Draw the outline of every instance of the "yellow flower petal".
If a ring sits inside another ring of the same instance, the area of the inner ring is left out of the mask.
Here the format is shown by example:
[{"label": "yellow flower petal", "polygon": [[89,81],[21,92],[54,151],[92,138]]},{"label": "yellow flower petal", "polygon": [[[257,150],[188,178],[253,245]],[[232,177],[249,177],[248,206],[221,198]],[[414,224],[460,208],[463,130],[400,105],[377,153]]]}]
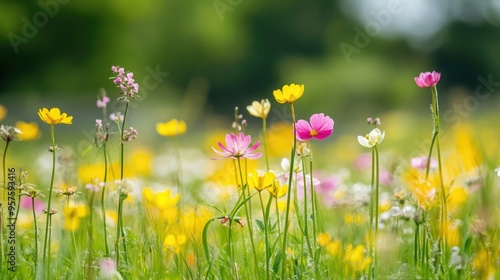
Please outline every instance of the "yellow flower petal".
[{"label": "yellow flower petal", "polygon": [[280,104],[287,103],[293,103],[297,100],[303,95],[304,89],[304,84],[300,85],[291,83],[293,84],[283,86],[282,90],[278,89],[273,91],[273,94],[277,102],[282,103]]},{"label": "yellow flower petal", "polygon": [[38,114],[41,120],[48,124],[53,125],[62,123],[63,124],[72,124],[72,121],[73,117],[69,116],[65,113],[61,114],[60,109],[58,108],[51,108],[50,111],[46,108],[42,108],[44,109],[39,109]]},{"label": "yellow flower petal", "polygon": [[18,121],[15,126],[19,129],[22,133],[17,136],[21,140],[35,140],[39,138],[41,134],[37,123],[33,122],[30,122]]},{"label": "yellow flower petal", "polygon": [[169,121],[164,123],[157,123],[156,129],[158,134],[162,136],[168,137],[173,136],[181,135],[185,133],[187,128],[185,121],[181,120],[173,119]]}]

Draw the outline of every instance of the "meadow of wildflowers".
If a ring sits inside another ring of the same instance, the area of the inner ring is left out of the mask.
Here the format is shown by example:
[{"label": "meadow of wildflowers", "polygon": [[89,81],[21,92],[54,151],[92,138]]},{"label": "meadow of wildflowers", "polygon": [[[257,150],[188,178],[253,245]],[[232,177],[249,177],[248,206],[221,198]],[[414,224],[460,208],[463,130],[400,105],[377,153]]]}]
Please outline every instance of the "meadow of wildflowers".
[{"label": "meadow of wildflowers", "polygon": [[[2,196],[0,216],[0,274],[2,279],[500,279],[499,207],[496,201],[500,193],[499,146],[493,136],[482,142],[471,124],[464,124],[443,136],[446,125],[441,122],[438,88],[441,72],[425,72],[407,81],[421,88],[424,95],[430,90],[431,116],[419,129],[428,129],[431,136],[424,152],[395,155],[396,148],[384,126],[392,125],[382,118],[359,117],[368,124],[365,130],[332,148],[336,122],[334,112],[319,112],[300,120],[301,99],[308,98],[304,85],[291,83],[271,92],[260,101],[253,101],[243,113],[236,108],[234,121],[224,133],[207,138],[209,149],[200,150],[186,147],[183,139],[189,132],[190,124],[177,118],[154,120],[144,126],[156,127],[157,134],[147,136],[160,138],[171,147],[165,155],[155,147],[140,150],[129,144],[141,140],[142,130],[126,125],[135,108],[130,105],[140,98],[140,85],[135,82],[133,73],[113,65],[110,85],[116,85],[112,93],[101,92],[94,105],[103,113],[88,121],[94,128],[94,145],[78,156],[58,143],[58,138],[79,116],[58,107],[38,109],[39,122],[18,122],[13,126],[1,124],[0,131],[4,144],[2,155]],[[35,157],[29,153],[10,153],[17,140],[44,142],[35,146],[48,155],[33,160],[33,165],[27,167],[15,165],[18,157]],[[275,123],[266,122],[273,106],[284,106],[291,111],[290,119]],[[354,155],[347,167],[337,167],[336,160],[348,152]],[[108,112],[108,104],[115,98],[121,105],[119,112]],[[0,120],[5,117],[8,108],[0,106]],[[258,130],[249,130],[248,122],[256,122]],[[39,169],[45,170],[45,176],[40,175]]]}]

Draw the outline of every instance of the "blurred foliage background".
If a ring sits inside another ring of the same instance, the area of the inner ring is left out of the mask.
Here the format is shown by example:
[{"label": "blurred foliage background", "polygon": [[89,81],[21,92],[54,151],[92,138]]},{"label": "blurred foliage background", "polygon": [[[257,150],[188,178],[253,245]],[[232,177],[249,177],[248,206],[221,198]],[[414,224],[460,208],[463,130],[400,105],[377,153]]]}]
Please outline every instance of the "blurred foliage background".
[{"label": "blurred foliage background", "polygon": [[[290,83],[305,83],[305,93],[298,106],[299,118],[308,118],[310,113],[323,112],[335,119],[337,131],[349,131],[349,123],[361,124],[369,116],[379,116],[384,112],[401,111],[429,115],[430,91],[417,88],[412,79],[421,72],[435,70],[443,73],[439,87],[443,111],[467,100],[481,83],[480,77],[493,82],[481,89],[487,97],[467,112],[478,112],[490,106],[498,107],[498,90],[500,78],[500,0],[451,0],[439,1],[367,0],[259,1],[237,0],[176,1],[143,0],[78,1],[63,0],[17,1],[0,1],[1,62],[0,75],[0,102],[10,109],[6,121],[37,121],[36,110],[41,107],[58,107],[75,116],[75,124],[93,128],[93,120],[99,111],[95,106],[96,97],[104,87],[112,98],[117,92],[109,79],[111,65],[119,65],[134,73],[141,87],[142,98],[137,103],[135,116],[135,121],[152,123],[145,129],[154,134],[154,123],[176,117],[187,119],[189,130],[213,124],[206,116],[223,116],[225,121],[232,119],[234,105],[243,108],[253,100],[267,98],[274,102],[270,121],[282,120],[287,112],[272,100],[272,91]],[[390,116],[401,121],[401,115],[396,112]],[[230,122],[220,124],[229,128]]]}]

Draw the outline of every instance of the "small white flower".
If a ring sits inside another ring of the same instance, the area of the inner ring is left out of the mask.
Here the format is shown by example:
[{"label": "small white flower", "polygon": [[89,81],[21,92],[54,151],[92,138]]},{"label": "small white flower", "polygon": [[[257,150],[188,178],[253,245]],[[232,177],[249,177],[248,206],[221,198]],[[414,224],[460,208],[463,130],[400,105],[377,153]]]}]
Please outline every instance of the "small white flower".
[{"label": "small white flower", "polygon": [[403,207],[402,212],[403,217],[410,219],[412,219],[414,216],[416,212],[416,211],[415,207],[407,205]]},{"label": "small white flower", "polygon": [[385,131],[383,132],[379,130],[381,129],[375,128],[367,135],[363,137],[364,136],[358,136],[358,142],[363,146],[369,148],[371,148],[382,142],[385,136]]},{"label": "small white flower", "polygon": [[268,99],[263,99],[259,102],[257,101],[253,101],[251,106],[250,104],[246,107],[250,115],[261,118],[265,119],[269,113],[270,112],[271,104]]},{"label": "small white flower", "polygon": [[[293,171],[296,173],[301,172],[302,170],[301,166],[302,166],[300,159],[300,157],[296,158],[295,159]],[[281,162],[281,166],[283,170],[287,172],[290,171],[290,161],[287,159],[289,158],[283,158]]]},{"label": "small white flower", "polygon": [[498,177],[500,177],[500,167],[498,167],[493,171],[496,172]]}]

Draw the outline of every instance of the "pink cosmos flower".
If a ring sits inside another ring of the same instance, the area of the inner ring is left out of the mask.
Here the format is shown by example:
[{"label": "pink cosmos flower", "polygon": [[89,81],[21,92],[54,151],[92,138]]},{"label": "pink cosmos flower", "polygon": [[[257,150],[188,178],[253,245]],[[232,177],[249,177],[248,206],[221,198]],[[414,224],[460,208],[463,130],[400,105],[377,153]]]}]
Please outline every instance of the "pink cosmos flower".
[{"label": "pink cosmos flower", "polygon": [[432,87],[436,85],[437,85],[440,79],[441,73],[433,71],[434,72],[430,72],[420,73],[419,77],[414,77],[415,81],[417,85],[418,86],[422,88]]},{"label": "pink cosmos flower", "polygon": [[334,121],[328,116],[326,116],[322,113],[318,114],[315,114],[310,117],[310,123],[304,120],[299,120],[296,124],[297,138],[302,141],[307,141],[313,138],[318,140],[322,140],[326,138],[332,134],[334,125]]},{"label": "pink cosmos flower", "polygon": [[213,147],[212,148],[216,153],[220,155],[224,158],[228,158],[235,159],[240,158],[257,159],[261,157],[263,153],[254,153],[254,152],[260,144],[260,141],[257,141],[253,146],[249,147],[251,140],[251,136],[249,135],[245,136],[242,132],[239,132],[237,136],[233,133],[229,134],[226,134],[225,138],[226,146],[225,146],[220,142],[218,142],[218,146],[220,147],[221,151],[217,150]]}]

